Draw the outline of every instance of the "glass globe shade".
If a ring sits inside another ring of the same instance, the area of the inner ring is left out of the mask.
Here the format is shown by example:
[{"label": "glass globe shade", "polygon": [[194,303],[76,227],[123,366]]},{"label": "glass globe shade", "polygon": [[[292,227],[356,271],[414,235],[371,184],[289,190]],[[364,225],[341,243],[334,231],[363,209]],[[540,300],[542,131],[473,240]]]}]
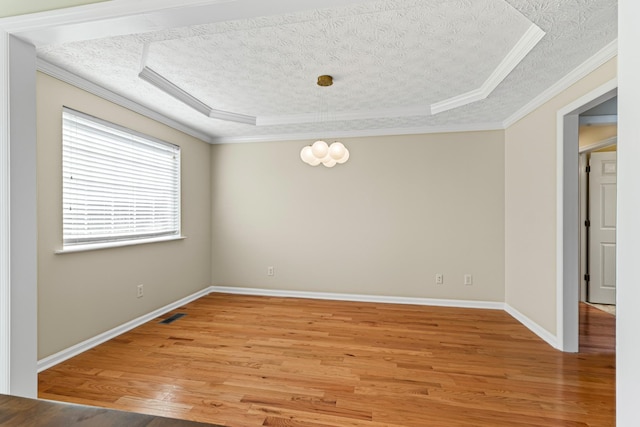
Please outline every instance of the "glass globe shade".
[{"label": "glass globe shade", "polygon": [[335,166],[337,163],[337,161],[333,159],[330,158],[329,160],[323,161],[323,165],[326,167],[330,168]]},{"label": "glass globe shade", "polygon": [[345,147],[345,152],[342,158],[338,159],[337,162],[338,164],[342,164],[346,162],[349,159],[350,155],[349,151]]},{"label": "glass globe shade", "polygon": [[330,145],[329,150],[329,154],[334,160],[338,160],[342,158],[344,156],[346,149],[344,145],[340,142],[335,142]]},{"label": "glass globe shade", "polygon": [[314,142],[311,147],[313,155],[318,159],[322,159],[327,156],[329,152],[329,148],[326,142],[324,141],[319,140],[319,141]]},{"label": "glass globe shade", "polygon": [[313,160],[316,160],[316,158],[313,154],[311,146],[305,146],[301,151],[300,156],[303,162],[304,162],[310,165]]},{"label": "glass globe shade", "polygon": [[313,157],[313,158],[314,159],[307,163],[312,166],[316,166],[320,164],[321,162],[321,160],[316,158],[317,157]]}]

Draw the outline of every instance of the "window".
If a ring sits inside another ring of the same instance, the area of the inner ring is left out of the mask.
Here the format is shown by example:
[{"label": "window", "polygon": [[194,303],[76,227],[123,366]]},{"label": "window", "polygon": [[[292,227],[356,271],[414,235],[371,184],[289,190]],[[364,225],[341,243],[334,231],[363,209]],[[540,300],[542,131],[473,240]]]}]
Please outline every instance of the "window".
[{"label": "window", "polygon": [[65,249],[76,248],[80,245],[105,246],[127,243],[141,242],[145,240],[176,237],[180,236],[180,147],[166,143],[90,116],[65,108],[63,112],[63,245]]}]

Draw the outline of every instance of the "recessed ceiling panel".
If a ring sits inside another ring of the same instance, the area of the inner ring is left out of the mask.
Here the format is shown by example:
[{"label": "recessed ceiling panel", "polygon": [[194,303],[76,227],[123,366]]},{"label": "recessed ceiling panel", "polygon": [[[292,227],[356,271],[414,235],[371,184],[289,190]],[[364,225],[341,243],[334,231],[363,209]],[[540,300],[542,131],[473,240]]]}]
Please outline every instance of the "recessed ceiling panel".
[{"label": "recessed ceiling panel", "polygon": [[[147,64],[166,78],[212,107],[257,116],[289,115],[302,112],[321,112],[329,107],[335,112],[427,105],[479,88],[532,24],[519,13],[501,0],[475,1],[454,0],[450,1],[423,1],[379,2],[359,7],[348,7],[336,14],[307,13],[290,16],[285,22],[277,18],[241,23],[240,27],[225,31],[217,25],[199,27],[198,35],[150,43]],[[323,73],[334,76],[335,87],[325,89],[316,87],[315,78]]]},{"label": "recessed ceiling panel", "polygon": [[[500,123],[617,37],[616,0],[595,0],[572,2],[554,0],[378,0],[348,6],[200,25],[43,47],[37,50],[41,59],[139,103],[221,141],[301,137],[319,132],[327,134],[371,134],[377,130],[405,132]],[[137,77],[144,64],[173,84],[214,109],[258,117],[258,126],[210,118]],[[333,87],[317,87],[315,78],[323,73],[334,76]],[[508,65],[504,63],[519,45],[525,45]],[[487,82],[498,75],[480,97],[474,92],[487,87]]]}]

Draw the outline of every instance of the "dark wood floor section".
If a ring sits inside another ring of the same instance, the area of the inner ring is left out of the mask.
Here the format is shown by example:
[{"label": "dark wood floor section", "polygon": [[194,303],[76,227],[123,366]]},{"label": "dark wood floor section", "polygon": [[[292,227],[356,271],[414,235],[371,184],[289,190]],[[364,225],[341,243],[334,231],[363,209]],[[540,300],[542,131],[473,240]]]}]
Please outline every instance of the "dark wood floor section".
[{"label": "dark wood floor section", "polygon": [[192,421],[161,417],[89,406],[25,398],[13,396],[0,395],[0,426],[7,427],[137,427],[206,427],[211,425]]},{"label": "dark wood floor section", "polygon": [[[258,297],[212,294],[39,374],[39,397],[237,427],[246,426],[318,427],[322,426],[415,427],[436,426],[615,426],[615,360],[611,314],[580,310],[588,321],[586,328],[596,336],[579,354],[564,354],[550,347],[503,311]],[[187,315],[168,325],[157,322],[179,312]]]}]

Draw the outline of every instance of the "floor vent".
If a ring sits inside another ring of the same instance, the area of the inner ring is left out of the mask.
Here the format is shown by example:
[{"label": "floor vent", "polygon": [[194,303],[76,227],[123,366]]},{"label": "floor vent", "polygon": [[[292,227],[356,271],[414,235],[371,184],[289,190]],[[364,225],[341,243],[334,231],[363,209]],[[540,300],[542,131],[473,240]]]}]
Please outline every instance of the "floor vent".
[{"label": "floor vent", "polygon": [[176,313],[170,317],[159,322],[160,323],[165,324],[169,324],[173,322],[186,315],[186,313]]}]

